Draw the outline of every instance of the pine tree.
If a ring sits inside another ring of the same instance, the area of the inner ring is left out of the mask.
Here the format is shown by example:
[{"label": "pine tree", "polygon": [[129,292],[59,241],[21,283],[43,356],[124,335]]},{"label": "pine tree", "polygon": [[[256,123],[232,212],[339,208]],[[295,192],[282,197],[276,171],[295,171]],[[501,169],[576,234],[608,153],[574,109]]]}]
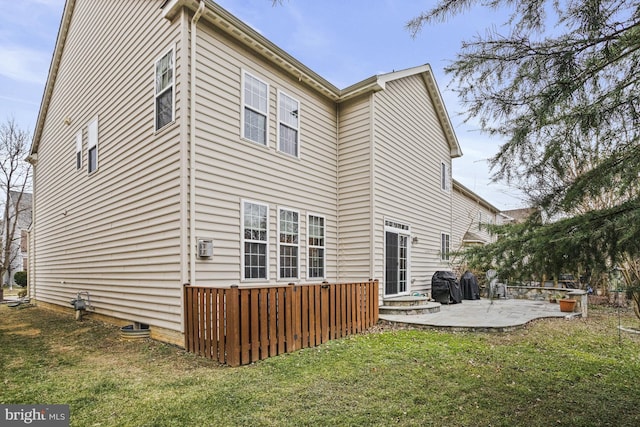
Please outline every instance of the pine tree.
[{"label": "pine tree", "polygon": [[626,266],[625,275],[634,301],[640,302],[640,273],[636,267],[640,264],[640,54],[640,4],[635,0],[514,1],[510,0],[441,0],[435,7],[409,22],[407,26],[415,35],[424,25],[445,21],[474,7],[510,10],[508,21],[463,44],[457,57],[447,69],[471,118],[478,119],[484,131],[505,141],[491,161],[495,180],[503,180],[523,190],[538,213],[525,222],[494,229],[501,237],[495,244],[475,249],[467,255],[472,266],[501,269],[503,277],[539,277],[542,273],[557,275],[564,271],[606,271],[618,263]]}]

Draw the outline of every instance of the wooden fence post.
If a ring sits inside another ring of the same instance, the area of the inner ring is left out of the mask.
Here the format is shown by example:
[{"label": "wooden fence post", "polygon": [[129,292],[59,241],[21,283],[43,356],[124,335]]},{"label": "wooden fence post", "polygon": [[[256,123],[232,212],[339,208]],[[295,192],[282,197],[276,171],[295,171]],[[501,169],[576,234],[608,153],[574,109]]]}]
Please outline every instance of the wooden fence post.
[{"label": "wooden fence post", "polygon": [[226,362],[231,366],[240,366],[240,341],[239,318],[239,290],[237,285],[233,285],[227,292],[226,305],[226,332],[225,337],[227,345],[226,346],[227,353]]}]

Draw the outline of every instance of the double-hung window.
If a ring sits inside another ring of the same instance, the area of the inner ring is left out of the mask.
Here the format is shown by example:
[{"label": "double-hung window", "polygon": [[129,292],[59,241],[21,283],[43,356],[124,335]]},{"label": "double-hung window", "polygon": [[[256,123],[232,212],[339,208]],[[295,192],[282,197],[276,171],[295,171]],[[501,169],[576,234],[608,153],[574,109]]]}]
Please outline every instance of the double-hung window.
[{"label": "double-hung window", "polygon": [[174,120],[174,54],[174,50],[172,49],[155,62],[155,131],[159,130]]},{"label": "double-hung window", "polygon": [[286,209],[279,209],[278,241],[279,249],[279,260],[278,277],[282,279],[287,278],[299,278],[299,212]]},{"label": "double-hung window", "polygon": [[82,130],[81,130],[77,132],[76,137],[75,143],[76,145],[76,169],[79,170],[82,168]]},{"label": "double-hung window", "polygon": [[310,215],[308,217],[308,278],[325,278],[325,218],[320,216]]},{"label": "double-hung window", "polygon": [[89,122],[87,129],[88,141],[88,173],[94,172],[98,167],[98,117]]},{"label": "double-hung window", "polygon": [[242,81],[243,90],[242,137],[252,141],[263,145],[267,145],[267,128],[268,106],[268,85],[250,74],[244,72]]},{"label": "double-hung window", "polygon": [[296,157],[300,156],[299,155],[299,102],[282,92],[278,92],[278,150]]},{"label": "double-hung window", "polygon": [[444,261],[449,261],[450,257],[450,235],[445,233],[441,233],[441,260]]},{"label": "double-hung window", "polygon": [[243,238],[243,252],[242,279],[268,279],[268,205],[249,201],[242,201],[242,214],[243,222],[242,226]]}]

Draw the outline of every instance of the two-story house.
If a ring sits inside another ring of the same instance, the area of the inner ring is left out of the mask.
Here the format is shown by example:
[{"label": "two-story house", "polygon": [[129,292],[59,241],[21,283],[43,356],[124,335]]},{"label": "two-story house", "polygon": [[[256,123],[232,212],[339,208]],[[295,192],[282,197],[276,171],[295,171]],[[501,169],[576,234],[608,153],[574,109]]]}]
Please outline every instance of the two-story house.
[{"label": "two-story house", "polygon": [[[28,233],[32,220],[32,194],[30,193],[15,191],[8,191],[7,196],[5,214],[2,223],[2,248],[8,251],[2,255],[8,258],[7,268],[2,279],[2,283],[12,285],[15,283],[14,274],[20,271],[26,271],[28,267]],[[7,239],[11,240],[7,245]]]},{"label": "two-story house", "polygon": [[32,295],[40,304],[66,308],[77,291],[89,291],[96,314],[117,322],[137,322],[150,325],[155,338],[182,344],[183,320],[182,286],[186,283],[210,286],[236,284],[240,286],[380,279],[380,298],[427,290],[434,271],[449,268],[453,217],[451,159],[462,154],[430,66],[426,65],[372,77],[340,90],[211,0],[123,0],[111,1],[67,0],[29,156],[34,168],[34,201]]}]

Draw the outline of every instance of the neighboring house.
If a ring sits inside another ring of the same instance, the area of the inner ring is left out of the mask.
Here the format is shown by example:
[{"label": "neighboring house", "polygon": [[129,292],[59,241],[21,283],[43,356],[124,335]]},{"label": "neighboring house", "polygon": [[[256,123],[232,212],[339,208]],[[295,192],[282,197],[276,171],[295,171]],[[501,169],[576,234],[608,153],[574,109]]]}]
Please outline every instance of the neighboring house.
[{"label": "neighboring house", "polygon": [[10,260],[9,267],[2,279],[2,283],[7,284],[15,284],[14,274],[19,271],[26,271],[28,268],[28,231],[31,226],[32,220],[32,194],[10,191],[8,195],[8,215],[2,220],[2,248],[4,250],[7,237],[14,228],[9,254]]},{"label": "neighboring house", "polygon": [[77,291],[89,291],[96,314],[121,323],[137,322],[151,325],[153,337],[182,345],[183,315],[182,286],[187,283],[207,286],[309,283],[380,279],[380,298],[428,290],[433,272],[449,268],[455,233],[453,215],[456,190],[452,190],[451,159],[462,154],[429,65],[376,76],[340,90],[211,1],[179,0],[166,1],[132,0],[109,1],[67,0],[29,157],[34,167],[34,223],[32,228],[34,297],[44,305],[67,307]]},{"label": "neighboring house", "polygon": [[524,208],[508,210],[501,212],[506,218],[504,222],[507,223],[522,223],[526,220],[533,214],[537,211],[535,208],[528,208]]},{"label": "neighboring house", "polygon": [[452,245],[454,251],[460,251],[470,246],[479,245],[485,245],[495,241],[496,237],[489,232],[486,226],[495,224],[499,225],[503,223],[505,218],[497,208],[455,180],[453,182],[453,204],[452,221],[454,233]]}]

